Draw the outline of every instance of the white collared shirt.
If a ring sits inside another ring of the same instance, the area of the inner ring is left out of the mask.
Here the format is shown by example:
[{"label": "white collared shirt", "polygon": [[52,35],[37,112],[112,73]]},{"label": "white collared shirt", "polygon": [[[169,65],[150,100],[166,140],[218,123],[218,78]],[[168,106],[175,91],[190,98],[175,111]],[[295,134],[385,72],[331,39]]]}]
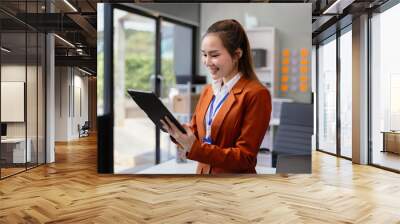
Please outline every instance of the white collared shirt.
[{"label": "white collared shirt", "polygon": [[[213,80],[212,85],[213,92],[215,97],[214,104],[214,109],[215,109],[218,103],[224,98],[226,94],[228,94],[233,87],[239,80],[241,78],[241,74],[237,73],[233,78],[223,85],[222,84],[222,79],[218,80]],[[206,115],[206,119],[204,119],[205,123],[204,123],[206,131],[206,137],[210,137],[211,135],[211,130],[207,130],[207,123],[209,119],[210,107],[209,105]],[[215,117],[218,113],[223,104],[215,111]]]}]

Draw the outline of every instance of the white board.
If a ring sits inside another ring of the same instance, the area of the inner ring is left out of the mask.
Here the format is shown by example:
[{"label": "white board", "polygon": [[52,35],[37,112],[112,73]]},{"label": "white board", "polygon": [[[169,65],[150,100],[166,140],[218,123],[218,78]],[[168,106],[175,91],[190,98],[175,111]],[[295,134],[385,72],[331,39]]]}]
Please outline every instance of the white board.
[{"label": "white board", "polygon": [[24,82],[1,82],[1,122],[24,122]]}]

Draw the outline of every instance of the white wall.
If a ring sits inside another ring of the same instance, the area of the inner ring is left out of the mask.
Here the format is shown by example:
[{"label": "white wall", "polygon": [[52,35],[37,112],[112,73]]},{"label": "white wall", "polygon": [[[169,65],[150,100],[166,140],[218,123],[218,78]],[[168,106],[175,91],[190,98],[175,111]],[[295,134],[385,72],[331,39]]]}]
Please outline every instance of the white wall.
[{"label": "white wall", "polygon": [[[167,15],[171,17],[175,17],[186,21],[194,24],[198,24],[200,19],[200,3],[167,3],[169,4],[163,3],[137,3],[136,5],[150,10],[159,12],[163,14],[163,15]],[[131,4],[126,4],[129,5],[133,5]]]},{"label": "white wall", "polygon": [[[33,161],[36,161],[37,152],[39,154],[39,163],[44,163],[44,133],[45,135],[44,127],[45,123],[43,110],[44,108],[45,91],[43,87],[44,85],[43,79],[44,75],[42,72],[41,66],[33,66],[29,65],[27,66],[19,64],[3,64],[1,67],[1,75],[2,87],[3,87],[4,82],[18,82],[23,85],[21,88],[13,90],[19,93],[13,93],[2,88],[2,95],[1,99],[8,98],[7,94],[23,94],[18,98],[23,102],[7,102],[10,103],[19,104],[19,106],[5,104],[6,102],[2,101],[1,104],[2,116],[5,113],[12,113],[19,114],[20,121],[16,122],[6,122],[7,126],[7,137],[12,138],[24,138],[26,135],[28,139],[30,139],[32,155]],[[25,97],[25,89],[26,91],[26,100]],[[25,117],[25,112],[26,114],[26,120]]]},{"label": "white wall", "polygon": [[55,141],[68,141],[68,125],[67,120],[69,116],[68,106],[68,102],[69,98],[68,94],[69,82],[70,84],[68,73],[68,67],[56,67],[55,70]]},{"label": "white wall", "polygon": [[[300,51],[301,48],[307,48],[311,53],[312,40],[311,7],[311,3],[291,3],[289,4],[281,3],[201,3],[201,18],[200,35],[204,34],[209,26],[218,20],[227,19],[234,19],[240,22],[245,29],[260,27],[274,27],[276,30],[276,36],[278,44],[275,56],[278,63],[277,72],[278,78],[273,85],[278,86],[280,78],[279,74],[280,68],[279,64],[280,60],[280,51],[287,48],[287,49]],[[297,91],[292,93],[288,92],[287,97],[299,102],[311,102],[311,93],[301,93]],[[201,64],[201,58],[199,59],[201,75],[208,75],[207,71]],[[311,78],[309,78],[309,89],[311,91]],[[278,90],[276,96],[281,96]],[[309,55],[309,61],[311,61],[311,55]],[[311,77],[311,71],[308,76]]]},{"label": "white wall", "polygon": [[82,126],[88,119],[88,78],[83,76],[83,73],[75,68],[67,67],[56,67],[55,100],[55,122],[56,126],[55,137],[55,141],[67,141],[77,139],[79,135],[78,130],[78,124]]},{"label": "white wall", "polygon": [[[25,76],[28,71],[28,79],[30,74],[36,74],[36,67],[30,66],[25,67],[25,65],[10,64],[8,65],[2,65],[1,70],[1,82],[22,82],[26,83]],[[27,88],[27,97],[28,95],[27,103],[30,107],[27,112],[28,112],[27,117],[29,123],[28,128],[28,138],[29,136],[30,130],[36,130],[36,125],[30,122],[35,121],[36,124],[36,113],[32,112],[36,109],[32,109],[33,107],[36,108],[37,104],[36,103],[36,87],[32,88]],[[7,129],[7,137],[25,137],[25,130],[26,122],[8,122]],[[29,86],[36,86],[36,81],[33,80],[29,80]],[[10,108],[1,108],[1,110],[10,110]],[[35,104],[30,105],[32,102]],[[5,95],[1,98],[6,97]],[[24,110],[24,108],[21,109]]]}]

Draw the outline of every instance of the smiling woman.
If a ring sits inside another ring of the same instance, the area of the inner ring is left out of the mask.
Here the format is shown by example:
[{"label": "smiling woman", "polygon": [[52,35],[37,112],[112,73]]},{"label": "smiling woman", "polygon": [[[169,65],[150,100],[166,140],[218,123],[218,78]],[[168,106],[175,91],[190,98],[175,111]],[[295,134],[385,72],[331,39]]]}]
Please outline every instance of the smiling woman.
[{"label": "smiling woman", "polygon": [[202,45],[201,47],[203,63],[209,70],[213,80],[219,80],[223,77],[227,83],[238,71],[242,71],[243,75],[251,79],[257,79],[252,65],[253,63],[249,42],[246,34],[242,26],[235,20],[225,20],[214,23],[212,26],[210,26],[203,38]]},{"label": "smiling woman", "polygon": [[271,97],[269,91],[257,80],[252,64],[252,58],[248,38],[242,26],[235,20],[222,20],[211,25],[202,39],[201,50],[203,63],[207,68],[213,81],[211,85],[207,85],[201,95],[194,114],[191,123],[185,126],[186,134],[180,132],[173,123],[166,119],[163,127],[169,132],[174,142],[178,145],[183,155],[192,160],[198,161],[197,174],[234,173],[256,173],[257,155],[262,141],[268,127],[271,113]]}]

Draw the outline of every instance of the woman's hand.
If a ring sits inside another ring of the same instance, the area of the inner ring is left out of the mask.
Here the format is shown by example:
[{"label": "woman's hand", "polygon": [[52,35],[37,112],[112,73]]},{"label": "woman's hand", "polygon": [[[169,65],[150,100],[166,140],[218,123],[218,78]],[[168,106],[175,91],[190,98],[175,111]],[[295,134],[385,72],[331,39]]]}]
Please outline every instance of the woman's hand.
[{"label": "woman's hand", "polygon": [[184,129],[186,130],[186,134],[182,133],[176,126],[168,117],[165,117],[164,120],[160,120],[163,126],[163,128],[183,147],[184,154],[186,154],[186,152],[189,152],[196,138],[194,134],[190,128],[187,124],[183,124]]}]

